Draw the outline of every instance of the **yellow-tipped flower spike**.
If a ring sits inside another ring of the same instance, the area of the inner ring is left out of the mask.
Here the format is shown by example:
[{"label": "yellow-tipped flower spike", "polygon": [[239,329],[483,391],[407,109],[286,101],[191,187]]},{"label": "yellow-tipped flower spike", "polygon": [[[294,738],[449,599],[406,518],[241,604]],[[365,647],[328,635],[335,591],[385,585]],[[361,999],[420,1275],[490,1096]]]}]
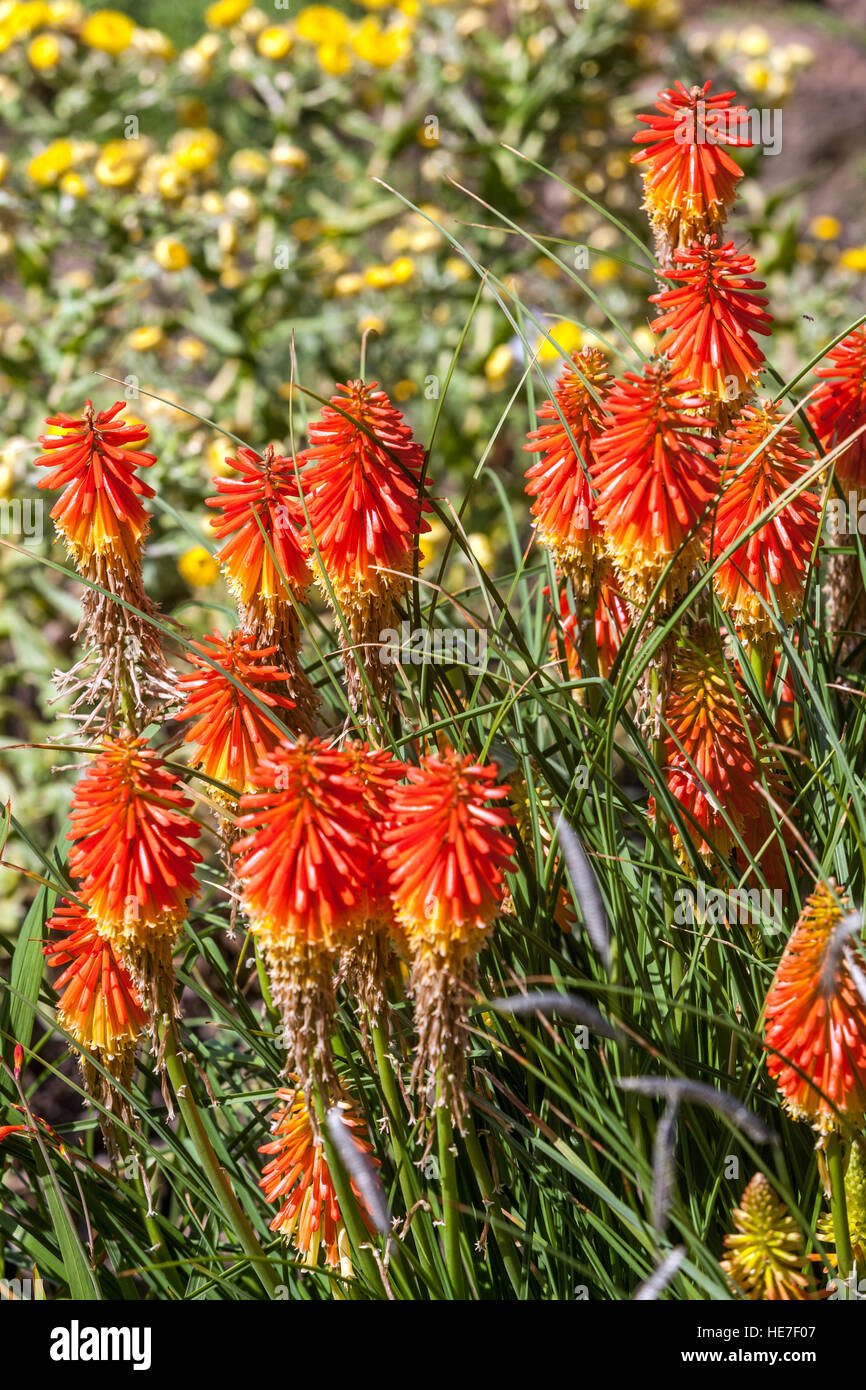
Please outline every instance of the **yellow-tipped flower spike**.
[{"label": "yellow-tipped flower spike", "polygon": [[726,1235],[724,1242],[728,1255],[720,1264],[730,1279],[752,1300],[769,1300],[806,1301],[818,1295],[807,1271],[803,1236],[793,1217],[775,1193],[768,1179],[761,1173],[756,1173],[746,1187],[739,1206],[732,1211],[735,1233]]}]

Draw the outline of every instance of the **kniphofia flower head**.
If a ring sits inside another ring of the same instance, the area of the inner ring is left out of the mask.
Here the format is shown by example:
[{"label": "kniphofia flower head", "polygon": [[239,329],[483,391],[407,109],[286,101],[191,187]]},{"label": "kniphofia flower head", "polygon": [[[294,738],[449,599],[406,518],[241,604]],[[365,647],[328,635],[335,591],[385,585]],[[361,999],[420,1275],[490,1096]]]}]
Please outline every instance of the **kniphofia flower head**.
[{"label": "kniphofia flower head", "polygon": [[[706,627],[699,627],[677,656],[664,716],[670,731],[665,738],[666,779],[669,790],[683,808],[684,831],[696,851],[714,871],[733,860],[740,874],[750,873],[749,855],[758,860],[764,877],[771,886],[785,883],[784,863],[779,842],[789,834],[783,822],[781,833],[775,830],[768,795],[782,812],[787,812],[787,800],[780,774],[755,721],[748,715],[745,692],[735,672],[726,663],[719,644]],[[670,827],[685,861],[679,829]]]},{"label": "kniphofia flower head", "polygon": [[[237,631],[224,638],[216,631],[201,642],[191,643],[198,655],[190,657],[194,670],[178,679],[178,689],[184,701],[177,720],[194,720],[184,739],[197,745],[192,764],[238,793],[246,789],[257,761],[274,749],[286,732],[276,720],[291,724],[294,702],[284,693],[291,676],[271,660],[279,650],[275,647],[257,649],[253,636]],[[274,711],[274,717],[260,708],[261,704]],[[260,704],[254,703],[250,696],[254,695]],[[241,689],[230,677],[243,684]]]},{"label": "kniphofia flower head", "polygon": [[711,93],[711,81],[688,89],[678,80],[673,87],[659,92],[655,114],[638,116],[638,120],[649,128],[634,135],[632,140],[647,147],[631,155],[631,163],[643,163],[644,201],[656,239],[660,265],[668,270],[674,250],[720,230],[736,197],[736,186],[744,172],[722,146],[750,147],[745,107],[730,105],[735,92]]},{"label": "kniphofia flower head", "polygon": [[618,576],[618,588],[626,600],[642,609],[664,571],[668,571],[656,603],[665,607],[687,589],[688,579],[702,550],[699,524],[717,488],[718,471],[712,457],[713,445],[700,431],[711,428],[711,421],[701,415],[693,384],[679,379],[665,358],[648,362],[641,377],[629,372],[616,384],[605,402],[612,422],[594,444],[593,481],[597,489],[596,511],[604,530],[605,544]]},{"label": "kniphofia flower head", "polygon": [[650,326],[660,336],[658,350],[671,360],[678,374],[695,382],[703,396],[714,402],[735,402],[748,392],[762,369],[764,357],[751,335],[771,333],[772,318],[764,309],[768,301],[754,292],[765,287],[763,282],[749,278],[756,267],[752,257],[735,253],[733,241],[719,247],[713,238],[705,244],[696,244],[675,253],[671,276],[679,283],[677,287],[649,297],[664,311]]},{"label": "kniphofia flower head", "polygon": [[273,446],[268,446],[263,457],[246,447],[238,448],[237,457],[228,457],[233,475],[213,479],[219,496],[207,499],[207,504],[222,514],[210,522],[218,539],[224,542],[217,556],[225,570],[229,589],[238,605],[242,628],[254,634],[262,647],[284,639],[286,632],[296,633],[296,621],[292,601],[302,602],[311,579],[303,533],[304,517],[298,494],[294,460],[277,454]]},{"label": "kniphofia flower head", "polygon": [[[866,325],[861,325],[828,353],[824,363],[814,370],[823,383],[808,408],[807,413],[823,448],[828,452],[841,444],[866,422]],[[866,493],[866,431],[836,457],[834,465],[836,477],[845,490],[854,488],[860,496]]]},{"label": "kniphofia flower head", "polygon": [[587,347],[573,355],[571,363],[565,366],[554,389],[553,400],[546,400],[536,414],[543,424],[529,433],[525,451],[542,455],[526,472],[526,493],[535,499],[531,508],[538,539],[551,551],[554,561],[582,596],[593,588],[603,550],[600,525],[594,514],[594,498],[589,479],[593,444],[605,427],[604,402],[612,382],[603,353],[597,348]]},{"label": "kniphofia flower head", "polygon": [[[393,627],[393,603],[405,593],[419,535],[430,529],[422,514],[431,504],[421,496],[421,472],[424,455],[401,414],[377,384],[355,380],[339,386],[329,405],[323,406],[320,419],[309,426],[310,446],[302,453],[304,495],[323,570],[318,576],[328,602],[332,602],[328,583],[347,623],[352,642],[377,694],[387,698],[393,670],[380,660],[381,630]],[[354,658],[347,652],[346,666],[350,700],[358,708],[362,687]]]},{"label": "kniphofia flower head", "polygon": [[[613,584],[603,580],[599,586],[594,621],[597,665],[599,674],[604,680],[608,677],[630,622],[627,606]],[[570,603],[566,587],[560,588],[560,616],[567,669],[570,679],[581,679],[580,640],[581,626],[580,617]],[[551,636],[551,651],[555,658],[559,653],[557,635],[554,631]]]},{"label": "kniphofia flower head", "polygon": [[250,779],[255,790],[241,797],[237,826],[244,833],[233,847],[245,914],[265,953],[273,994],[283,1018],[290,1069],[298,1075],[308,1097],[314,1077],[319,1076],[331,1087],[334,1083],[328,1041],[333,1004],[333,970],[338,952],[364,914],[364,888],[370,864],[371,829],[365,791],[348,754],[315,740],[302,739],[295,743],[284,741],[258,763]]},{"label": "kniphofia flower head", "polygon": [[[274,1138],[258,1149],[260,1153],[272,1155],[264,1167],[259,1185],[269,1203],[280,1203],[279,1209],[269,1228],[289,1239],[309,1267],[317,1265],[320,1251],[324,1250],[326,1264],[341,1271],[347,1278],[352,1272],[344,1225],[321,1137],[313,1123],[302,1091],[279,1089],[276,1094],[284,1103],[275,1111],[270,1128]],[[351,1132],[351,1140],[369,1160],[378,1165],[360,1122],[345,1105],[342,1122]],[[370,1229],[360,1194],[352,1181],[352,1190],[363,1218]]]},{"label": "kniphofia flower head", "polygon": [[463,1084],[467,998],[474,984],[477,955],[506,895],[505,875],[515,849],[509,831],[514,822],[507,804],[508,786],[497,783],[497,767],[478,765],[471,755],[460,756],[451,749],[443,755],[429,755],[407,772],[408,784],[394,787],[386,836],[386,858],[389,864],[395,913],[406,931],[412,960],[412,986],[419,1039],[412,1084],[424,1086],[429,1076],[438,1089],[437,1104],[448,1105],[458,1123],[465,1111]]},{"label": "kniphofia flower head", "polygon": [[836,930],[851,907],[846,897],[831,883],[821,882],[810,895],[786,947],[764,1004],[768,1074],[774,1079],[791,1114],[812,1124],[821,1134],[848,1127],[861,1130],[866,1116],[866,1003],[859,992],[852,967],[862,973],[866,966],[861,950]]},{"label": "kniphofia flower head", "polygon": [[126,403],[118,402],[107,411],[96,412],[89,399],[80,418],[60,414],[45,421],[55,432],[39,437],[46,452],[35,460],[36,466],[53,470],[36,485],[41,489],[64,489],[50,515],[66,541],[68,551],[82,574],[89,576],[94,557],[106,557],[110,563],[132,574],[138,564],[150,520],[140,499],[153,497],[154,491],[137,476],[137,468],[153,466],[156,456],[132,448],[146,441],[149,433],[143,424],[131,425],[118,418]]},{"label": "kniphofia flower head", "polygon": [[754,1174],[744,1191],[739,1205],[733,1212],[734,1233],[726,1235],[724,1241],[727,1254],[721,1266],[735,1284],[752,1300],[804,1301],[816,1297],[814,1282],[808,1274],[802,1231],[763,1173]]},{"label": "kniphofia flower head", "polygon": [[182,783],[145,739],[124,734],[106,741],[74,788],[67,838],[73,842],[68,855],[71,873],[82,880],[80,894],[100,933],[119,948],[151,1013],[156,1008],[159,992],[164,992],[163,1007],[169,1003],[172,949],[188,910],[189,899],[196,893],[195,866],[201,856],[190,842],[199,836],[199,828],[189,813],[191,802],[182,791]]},{"label": "kniphofia flower head", "polygon": [[[715,591],[748,641],[755,641],[775,632],[773,597],[777,603],[783,623],[790,623],[801,607],[805,580],[817,539],[822,505],[816,493],[803,489],[748,538],[718,567],[713,577]],[[722,477],[722,494],[711,525],[710,559],[723,554],[768,507],[804,477],[815,458],[801,446],[796,426],[785,420],[785,410],[766,401],[745,407],[722,441],[719,455]]]}]

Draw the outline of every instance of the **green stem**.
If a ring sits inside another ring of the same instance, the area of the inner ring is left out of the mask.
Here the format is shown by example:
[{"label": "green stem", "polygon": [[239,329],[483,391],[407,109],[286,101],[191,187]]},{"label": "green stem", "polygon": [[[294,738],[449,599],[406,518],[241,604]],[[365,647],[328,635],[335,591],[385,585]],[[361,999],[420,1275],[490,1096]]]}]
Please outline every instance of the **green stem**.
[{"label": "green stem", "polygon": [[831,1207],[839,1277],[843,1280],[849,1276],[853,1262],[847,1211],[847,1204],[844,1184],[843,1149],[840,1136],[835,1132],[830,1135],[827,1143],[826,1154],[831,1193]]},{"label": "green stem", "polygon": [[165,1066],[180,1112],[209,1182],[222,1205],[224,1215],[266,1292],[272,1299],[277,1296],[278,1283],[257,1237],[234,1192],[229,1175],[221,1166],[212,1146],[192,1093],[181,1057],[174,1023],[160,1026],[160,1045],[163,1050]]},{"label": "green stem", "polygon": [[475,1129],[474,1118],[469,1115],[464,1137],[467,1150],[479,1187],[491,1229],[514,1291],[520,1297],[522,1285],[522,1269],[513,1241],[507,1231],[499,1225],[503,1220],[501,1204],[495,1190],[494,1183]]},{"label": "green stem", "polygon": [[442,1199],[442,1214],[444,1226],[444,1253],[453,1299],[463,1299],[465,1295],[464,1274],[460,1250],[460,1216],[458,1206],[457,1173],[452,1121],[441,1076],[437,1089],[436,1128]]}]

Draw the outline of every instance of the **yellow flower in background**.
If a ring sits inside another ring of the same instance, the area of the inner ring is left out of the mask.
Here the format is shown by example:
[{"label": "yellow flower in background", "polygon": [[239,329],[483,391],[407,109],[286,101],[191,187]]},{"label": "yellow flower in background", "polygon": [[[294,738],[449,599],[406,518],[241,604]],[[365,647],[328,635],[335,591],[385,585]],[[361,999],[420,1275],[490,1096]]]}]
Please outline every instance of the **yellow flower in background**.
[{"label": "yellow flower in background", "polygon": [[514,361],[514,355],[510,344],[499,344],[490,354],[485,363],[484,370],[485,376],[489,384],[497,387],[502,385]]},{"label": "yellow flower in background", "polygon": [[383,264],[369,267],[364,273],[364,281],[369,287],[379,289],[389,287],[395,283],[391,267]]},{"label": "yellow flower in background", "polygon": [[437,519],[431,519],[428,531],[419,538],[419,567],[423,568],[434,556],[436,552],[448,538],[448,531],[442,522]]},{"label": "yellow flower in background", "polygon": [[84,179],[78,174],[74,172],[68,172],[60,179],[60,188],[62,193],[80,200],[86,197],[88,193],[88,188]]},{"label": "yellow flower in background", "polygon": [[809,233],[818,240],[827,241],[838,239],[842,229],[841,222],[835,217],[828,215],[818,215],[809,223]]},{"label": "yellow flower in background", "polygon": [[363,61],[380,68],[389,68],[409,51],[411,30],[408,25],[399,25],[383,30],[376,19],[368,17],[357,29],[351,41],[354,51]]},{"label": "yellow flower in background", "polygon": [[839,258],[838,264],[843,268],[853,270],[860,273],[866,272],[866,245],[849,248],[843,252]]},{"label": "yellow flower in background", "polygon": [[758,26],[749,26],[740,33],[739,40],[739,47],[741,52],[752,57],[759,57],[769,52],[771,45],[770,37],[766,30]]},{"label": "yellow flower in background", "polygon": [[404,402],[417,393],[417,388],[416,383],[408,379],[404,379],[397,382],[394,388],[393,395],[394,399],[399,402]]},{"label": "yellow flower in background", "polygon": [[47,6],[48,12],[48,22],[53,25],[73,29],[77,28],[81,24],[83,17],[82,5],[76,0],[52,0]]},{"label": "yellow flower in background", "polygon": [[309,165],[309,157],[303,149],[284,140],[278,140],[271,149],[270,156],[272,162],[279,167],[290,169],[297,172],[305,172]]},{"label": "yellow flower in background", "polygon": [[4,153],[0,152],[0,184],[2,184],[5,179],[9,169],[9,161],[8,156]]},{"label": "yellow flower in background", "polygon": [[207,354],[207,347],[201,340],[193,335],[186,335],[177,342],[177,354],[184,360],[194,364],[202,361]]},{"label": "yellow flower in background", "polygon": [[560,320],[548,329],[548,334],[553,343],[546,338],[540,340],[537,356],[539,361],[546,362],[553,362],[561,360],[561,354],[569,355],[580,348],[583,340],[580,329],[572,322],[565,320]]},{"label": "yellow flower in background", "polygon": [[81,39],[89,47],[114,55],[118,55],[130,46],[136,26],[129,17],[116,10],[107,9],[97,11],[87,17],[81,29]]},{"label": "yellow flower in background", "polygon": [[28,164],[28,173],[31,179],[40,186],[48,186],[55,183],[61,175],[67,172],[73,165],[75,156],[72,144],[69,140],[62,139],[54,142],[34,157]]},{"label": "yellow flower in background", "polygon": [[771,72],[765,64],[757,62],[752,62],[746,65],[743,76],[748,87],[755,91],[765,91],[771,83]]},{"label": "yellow flower in background", "polygon": [[457,281],[465,281],[471,278],[473,272],[468,263],[462,258],[458,256],[452,256],[447,258],[444,264],[444,271],[449,279]]},{"label": "yellow flower in background", "polygon": [[595,284],[606,284],[615,279],[620,272],[620,266],[617,261],[609,257],[593,260],[590,267],[589,277]]},{"label": "yellow flower in background", "polygon": [[219,0],[205,11],[205,23],[213,28],[229,28],[236,24],[251,6],[253,0]]},{"label": "yellow flower in background", "polygon": [[173,238],[166,236],[158,240],[153,249],[154,258],[162,269],[173,272],[179,271],[187,267],[190,262],[189,252],[183,244]]},{"label": "yellow flower in background", "polygon": [[159,325],[143,325],[130,332],[127,338],[127,346],[134,351],[144,351],[151,350],[159,345],[163,340],[163,333]]},{"label": "yellow flower in background", "polygon": [[202,546],[196,546],[185,552],[178,561],[178,569],[183,579],[192,587],[204,587],[213,584],[219,576],[220,570],[219,562]]},{"label": "yellow flower in background", "polygon": [[263,30],[258,36],[256,45],[258,53],[262,56],[271,60],[278,60],[284,58],[291,51],[293,44],[292,36],[287,30],[275,26]]},{"label": "yellow flower in background", "polygon": [[61,56],[61,46],[55,35],[43,34],[32,40],[27,49],[27,58],[31,66],[38,71],[47,71],[57,66]]},{"label": "yellow flower in background", "polygon": [[135,159],[128,156],[125,151],[103,150],[94,168],[94,175],[101,184],[107,187],[125,187],[134,182],[138,171],[138,163]]},{"label": "yellow flower in background", "polygon": [[245,182],[261,182],[266,178],[270,167],[268,159],[258,151],[253,149],[243,149],[235,152],[230,161],[229,168],[232,177]]},{"label": "yellow flower in background", "polygon": [[360,292],[364,285],[364,278],[359,272],[347,272],[337,276],[334,283],[335,293],[340,296],[349,296]]},{"label": "yellow flower in background", "polygon": [[481,568],[487,570],[492,566],[495,557],[493,548],[489,539],[483,532],[472,532],[467,535],[467,541],[470,549]]},{"label": "yellow flower in background", "polygon": [[350,52],[344,45],[332,43],[325,43],[318,46],[316,52],[317,59],[321,68],[330,75],[343,75],[351,68],[352,62]]},{"label": "yellow flower in background", "polygon": [[393,283],[400,284],[405,283],[413,277],[415,272],[415,267],[414,262],[411,257],[403,256],[394,260],[389,268]]},{"label": "yellow flower in background", "polygon": [[360,318],[357,325],[359,333],[373,332],[381,336],[385,332],[386,326],[385,322],[380,316],[369,314]]},{"label": "yellow flower in background", "polygon": [[350,39],[351,29],[345,16],[337,9],[328,5],[313,5],[305,8],[299,12],[295,25],[298,36],[317,45],[327,44],[340,45],[345,43]]},{"label": "yellow flower in background", "polygon": [[0,28],[6,38],[10,40],[44,25],[50,21],[48,4],[35,2],[33,3],[17,3],[7,7],[5,13],[0,14]]},{"label": "yellow flower in background", "polygon": [[174,160],[181,168],[194,172],[203,171],[213,164],[219,153],[221,141],[216,132],[206,127],[180,130],[173,136],[169,147]]}]

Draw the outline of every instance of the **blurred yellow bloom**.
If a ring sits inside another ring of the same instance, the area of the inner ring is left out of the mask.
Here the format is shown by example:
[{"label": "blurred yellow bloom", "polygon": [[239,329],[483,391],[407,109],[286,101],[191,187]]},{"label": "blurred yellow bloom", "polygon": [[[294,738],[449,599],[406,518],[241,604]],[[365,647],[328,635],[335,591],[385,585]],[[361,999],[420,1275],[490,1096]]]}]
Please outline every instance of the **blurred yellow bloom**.
[{"label": "blurred yellow bloom", "polygon": [[432,519],[429,524],[429,531],[422,535],[419,540],[419,567],[423,568],[433,557],[437,550],[448,537],[448,531],[442,522],[437,519]]},{"label": "blurred yellow bloom", "polygon": [[0,152],[0,185],[4,181],[9,169],[9,161],[8,156],[4,153]]},{"label": "blurred yellow bloom", "polygon": [[5,35],[11,39],[31,31],[48,23],[50,18],[48,4],[35,2],[33,3],[16,3],[6,7],[6,12],[0,15],[0,24]]},{"label": "blurred yellow bloom", "polygon": [[328,5],[312,5],[303,9],[298,13],[295,26],[297,35],[317,45],[327,44],[340,45],[348,41],[351,34],[350,26],[345,16],[337,9]]},{"label": "blurred yellow bloom", "polygon": [[304,217],[296,220],[291,226],[291,230],[293,234],[299,242],[305,243],[311,240],[319,234],[320,224],[315,218]]},{"label": "blurred yellow bloom", "polygon": [[489,539],[484,533],[472,532],[466,536],[469,547],[482,569],[486,570],[490,568],[494,560],[494,551]]},{"label": "blurred yellow bloom", "polygon": [[195,172],[209,168],[217,158],[221,144],[220,137],[212,130],[206,127],[178,131],[171,140],[170,149],[173,159],[180,167]]},{"label": "blurred yellow bloom", "polygon": [[383,30],[376,19],[369,17],[362,22],[351,40],[355,53],[364,61],[381,69],[390,67],[409,51],[411,30],[408,25],[399,25]]},{"label": "blurred yellow bloom", "polygon": [[88,193],[88,188],[86,182],[78,173],[72,172],[68,172],[60,179],[60,188],[62,193],[80,200],[86,197]]},{"label": "blurred yellow bloom", "polygon": [[233,467],[227,460],[230,454],[231,442],[222,435],[210,441],[205,451],[205,461],[209,472],[214,475],[225,476],[233,472]]},{"label": "blurred yellow bloom", "polygon": [[125,187],[134,182],[138,171],[138,163],[133,159],[128,157],[123,153],[107,153],[103,151],[94,168],[94,175],[101,184],[107,187]]},{"label": "blurred yellow bloom", "polygon": [[244,221],[251,222],[258,216],[259,206],[256,199],[245,187],[232,187],[225,196],[225,206],[228,213]]},{"label": "blurred yellow bloom", "polygon": [[361,317],[358,321],[358,330],[360,333],[373,332],[380,335],[385,332],[386,325],[384,320],[380,316],[369,314]]},{"label": "blurred yellow bloom", "polygon": [[334,283],[335,293],[341,296],[349,296],[358,293],[364,287],[364,277],[358,272],[347,272],[337,276]]},{"label": "blurred yellow bloom", "polygon": [[153,249],[154,258],[159,266],[166,271],[179,271],[187,267],[191,261],[188,250],[182,243],[168,236],[164,236],[157,241]]},{"label": "blurred yellow bloom", "polygon": [[27,49],[27,58],[32,67],[38,71],[50,70],[56,66],[60,59],[61,53],[60,43],[54,35],[44,34],[32,40]]},{"label": "blurred yellow bloom", "polygon": [[835,217],[828,215],[818,215],[809,223],[809,233],[818,240],[827,241],[838,239],[842,229],[841,222]]},{"label": "blurred yellow bloom", "polygon": [[415,383],[407,378],[397,382],[393,390],[394,399],[400,402],[404,402],[417,393],[417,387]]},{"label": "blurred yellow bloom", "polygon": [[862,273],[866,272],[866,245],[849,248],[843,252],[839,258],[839,265],[844,268],[856,271]]},{"label": "blurred yellow bloom", "polygon": [[512,349],[508,343],[498,345],[490,354],[485,362],[484,371],[488,382],[492,385],[501,385],[513,364],[514,358]]},{"label": "blurred yellow bloom", "polygon": [[158,178],[158,186],[160,194],[166,199],[175,201],[187,194],[191,186],[192,178],[191,174],[184,168],[170,165],[161,169]]},{"label": "blurred yellow bloom", "polygon": [[107,9],[96,11],[87,17],[81,30],[81,39],[89,47],[115,55],[124,51],[131,43],[135,29],[133,21],[119,11]]},{"label": "blurred yellow bloom", "polygon": [[269,171],[269,163],[267,158],[258,151],[253,149],[242,149],[235,152],[230,161],[229,168],[232,177],[245,182],[259,182],[265,179]]},{"label": "blurred yellow bloom", "polygon": [[319,64],[323,70],[330,75],[342,75],[350,69],[352,62],[350,52],[344,45],[333,43],[323,43],[317,47],[316,54]]},{"label": "blurred yellow bloom", "polygon": [[271,149],[270,158],[278,167],[291,169],[297,172],[305,172],[309,165],[309,157],[303,149],[284,140],[278,140]]},{"label": "blurred yellow bloom", "polygon": [[185,581],[192,587],[204,587],[213,584],[219,576],[220,570],[219,562],[202,546],[198,546],[186,551],[180,558],[178,562],[178,570]]},{"label": "blurred yellow bloom", "polygon": [[142,325],[128,334],[127,341],[128,347],[134,351],[144,351],[151,350],[159,345],[163,340],[163,334],[161,328],[157,325]]},{"label": "blurred yellow bloom", "polygon": [[274,26],[264,29],[258,36],[256,46],[260,55],[271,60],[278,60],[288,55],[294,43],[291,34],[285,29]]},{"label": "blurred yellow bloom", "polygon": [[580,329],[572,322],[565,320],[560,320],[548,329],[548,335],[552,342],[542,338],[538,351],[538,361],[559,361],[563,353],[567,355],[579,349],[582,344],[582,335]]},{"label": "blurred yellow bloom", "polygon": [[393,261],[389,268],[392,279],[394,283],[399,284],[405,283],[412,278],[415,272],[415,266],[411,257],[403,256]]},{"label": "blurred yellow bloom", "polygon": [[749,26],[740,33],[739,40],[739,47],[742,52],[751,57],[759,57],[769,52],[771,45],[770,38],[766,30],[758,26]]},{"label": "blurred yellow bloom", "polygon": [[447,258],[444,264],[444,272],[450,279],[458,281],[465,281],[472,277],[472,269],[465,260],[457,256],[452,256]]},{"label": "blurred yellow bloom", "polygon": [[616,278],[620,272],[620,264],[612,258],[607,258],[594,259],[591,264],[588,277],[596,284],[603,284],[608,283]]},{"label": "blurred yellow bloom", "polygon": [[765,91],[771,83],[771,73],[767,65],[757,62],[752,62],[747,64],[744,70],[744,79],[748,87],[755,91]]},{"label": "blurred yellow bloom", "polygon": [[391,267],[383,264],[369,267],[364,273],[364,282],[372,288],[387,288],[394,284],[394,275]]},{"label": "blurred yellow bloom", "polygon": [[179,100],[176,108],[178,121],[182,127],[200,127],[206,124],[208,117],[208,108],[205,102],[199,97],[186,97]]},{"label": "blurred yellow bloom", "polygon": [[639,325],[633,332],[632,337],[638,349],[648,357],[653,356],[657,345],[657,339],[650,329],[647,325]]},{"label": "blurred yellow bloom", "polygon": [[177,353],[184,360],[194,364],[202,361],[207,354],[207,347],[201,340],[193,335],[186,335],[177,342]]},{"label": "blurred yellow bloom", "polygon": [[219,0],[205,11],[205,21],[211,28],[229,28],[236,24],[250,7],[253,0]]},{"label": "blurred yellow bloom", "polygon": [[48,13],[48,22],[56,26],[74,29],[81,23],[83,16],[82,5],[76,0],[53,0],[47,5]]},{"label": "blurred yellow bloom", "polygon": [[62,139],[54,142],[34,157],[28,164],[28,173],[31,179],[40,186],[47,186],[55,183],[60,176],[71,168],[74,162],[74,148],[69,140]]}]

